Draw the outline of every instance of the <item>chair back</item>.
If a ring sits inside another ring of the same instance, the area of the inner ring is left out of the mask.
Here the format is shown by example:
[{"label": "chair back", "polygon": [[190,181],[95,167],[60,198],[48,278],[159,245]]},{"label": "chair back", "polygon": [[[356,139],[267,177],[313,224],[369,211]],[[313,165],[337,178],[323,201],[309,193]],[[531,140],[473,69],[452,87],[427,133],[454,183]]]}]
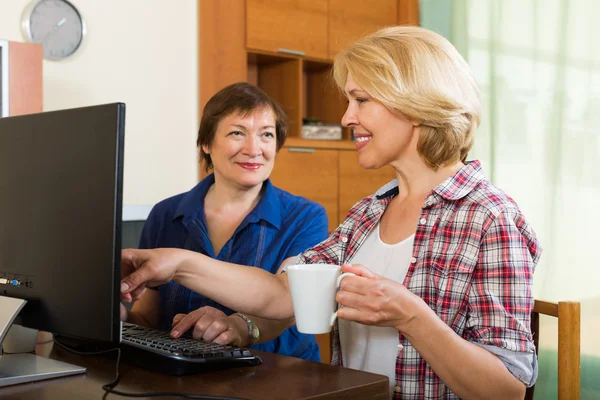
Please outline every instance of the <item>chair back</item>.
[{"label": "chair back", "polygon": [[[539,318],[540,314],[556,317],[558,320],[558,400],[580,400],[580,303],[567,301],[555,303],[536,300],[531,318],[531,328],[537,353],[539,346]],[[533,400],[534,386],[527,389],[525,400]]]}]

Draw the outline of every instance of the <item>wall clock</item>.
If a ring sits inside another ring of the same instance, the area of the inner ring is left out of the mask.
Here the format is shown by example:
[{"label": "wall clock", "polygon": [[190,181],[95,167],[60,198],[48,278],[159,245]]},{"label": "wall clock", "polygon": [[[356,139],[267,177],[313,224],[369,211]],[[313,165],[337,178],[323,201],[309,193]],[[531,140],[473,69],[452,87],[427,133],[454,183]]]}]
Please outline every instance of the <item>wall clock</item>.
[{"label": "wall clock", "polygon": [[22,30],[25,37],[29,42],[42,44],[43,48],[44,58],[51,60],[61,60],[71,56],[79,49],[86,33],[86,28],[85,23],[81,15],[75,6],[67,0],[35,0],[28,5],[23,12],[22,23]]}]

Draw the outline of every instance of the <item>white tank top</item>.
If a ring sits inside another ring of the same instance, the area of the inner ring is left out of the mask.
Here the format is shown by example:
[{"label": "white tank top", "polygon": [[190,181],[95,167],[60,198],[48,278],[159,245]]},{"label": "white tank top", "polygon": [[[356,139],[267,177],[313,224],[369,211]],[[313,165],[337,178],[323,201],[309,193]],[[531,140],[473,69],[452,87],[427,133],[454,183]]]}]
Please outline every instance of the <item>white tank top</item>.
[{"label": "white tank top", "polygon": [[[345,367],[356,369],[388,376],[390,385],[390,396],[392,395],[395,384],[395,370],[399,339],[399,332],[393,328],[369,326],[339,319],[339,330],[342,353]],[[407,273],[412,255],[414,239],[414,234],[399,243],[391,245],[384,243],[380,238],[379,222],[349,263],[354,264],[362,264],[377,274],[402,283]]]}]

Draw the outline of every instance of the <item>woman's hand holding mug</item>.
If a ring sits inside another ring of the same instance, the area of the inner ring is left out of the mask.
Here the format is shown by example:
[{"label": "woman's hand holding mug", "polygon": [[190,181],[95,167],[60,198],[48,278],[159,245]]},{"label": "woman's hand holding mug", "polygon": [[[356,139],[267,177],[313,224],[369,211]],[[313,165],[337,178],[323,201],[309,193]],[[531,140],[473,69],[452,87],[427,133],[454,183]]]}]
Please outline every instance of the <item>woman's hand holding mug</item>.
[{"label": "woman's hand holding mug", "polygon": [[322,334],[330,331],[338,315],[335,298],[343,278],[347,276],[354,276],[354,273],[345,273],[340,275],[341,266],[330,264],[305,264],[301,265],[289,265],[287,269],[297,328],[299,332],[310,334]]}]

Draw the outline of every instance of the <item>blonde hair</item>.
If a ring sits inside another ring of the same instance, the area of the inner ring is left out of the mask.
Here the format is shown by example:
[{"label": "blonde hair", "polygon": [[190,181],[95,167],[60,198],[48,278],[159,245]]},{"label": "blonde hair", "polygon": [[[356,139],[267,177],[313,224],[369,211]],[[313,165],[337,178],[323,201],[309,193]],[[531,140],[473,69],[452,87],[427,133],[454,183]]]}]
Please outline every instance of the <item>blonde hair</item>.
[{"label": "blonde hair", "polygon": [[481,117],[481,106],[478,87],[466,62],[448,40],[433,32],[419,27],[405,26],[396,26],[382,29],[357,41],[336,55],[333,70],[334,80],[343,92],[349,73],[362,89],[393,112],[399,113],[420,123],[421,131],[417,147],[422,158],[433,169],[459,161],[464,161],[473,143],[473,137]]}]

